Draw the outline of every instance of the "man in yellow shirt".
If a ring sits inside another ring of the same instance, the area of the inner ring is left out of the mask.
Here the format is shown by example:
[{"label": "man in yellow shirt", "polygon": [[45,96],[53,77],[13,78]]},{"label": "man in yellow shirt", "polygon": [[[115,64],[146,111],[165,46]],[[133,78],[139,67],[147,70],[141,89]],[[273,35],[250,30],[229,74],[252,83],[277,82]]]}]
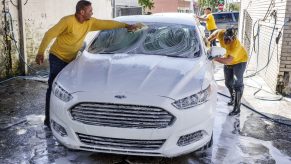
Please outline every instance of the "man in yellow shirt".
[{"label": "man in yellow shirt", "polygon": [[73,60],[74,60],[78,52],[81,48],[83,44],[84,39],[87,33],[91,31],[103,30],[107,30],[121,28],[126,28],[130,31],[136,29],[136,26],[110,20],[101,20],[91,17],[93,14],[92,9],[91,2],[84,0],[80,0],[76,6],[76,13],[73,15],[66,16],[61,19],[58,23],[46,32],[42,41],[39,48],[38,53],[35,60],[37,64],[42,64],[44,59],[44,53],[47,47],[53,38],[57,38],[53,44],[50,49],[49,59],[50,67],[50,71],[48,83],[48,87],[46,95],[45,117],[44,126],[45,124],[49,129],[50,127],[49,106],[53,80],[64,67]]},{"label": "man in yellow shirt", "polygon": [[[211,10],[211,8],[207,7],[209,8],[205,8],[204,10],[204,14],[207,16],[204,18],[197,16],[196,17],[201,21],[206,21],[206,29],[210,32],[210,36],[217,28],[214,17],[213,16]],[[211,42],[211,46],[216,46],[216,41],[214,40],[212,41]]]},{"label": "man in yellow shirt", "polygon": [[237,32],[234,28],[229,28],[225,30],[219,30],[215,31],[212,35],[209,36],[208,40],[211,41],[217,38],[218,39],[221,46],[222,47],[226,49],[226,53],[224,57],[222,57],[214,58],[214,60],[220,63],[225,64],[224,68],[225,84],[229,91],[231,96],[231,101],[227,104],[230,105],[234,105],[233,111],[229,113],[230,116],[239,114],[240,112],[241,98],[243,94],[244,85],[243,82],[243,75],[246,68],[246,64],[248,60],[248,55],[245,49],[237,38],[236,36]]}]

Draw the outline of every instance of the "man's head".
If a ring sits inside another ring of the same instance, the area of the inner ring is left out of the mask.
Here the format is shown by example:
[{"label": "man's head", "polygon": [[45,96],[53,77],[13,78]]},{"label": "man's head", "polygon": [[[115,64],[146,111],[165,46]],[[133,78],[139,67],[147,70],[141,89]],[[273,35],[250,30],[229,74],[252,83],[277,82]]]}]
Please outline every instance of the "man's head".
[{"label": "man's head", "polygon": [[90,2],[86,0],[82,0],[78,1],[78,2],[76,6],[76,14],[80,15],[85,20],[89,20],[93,14],[92,9],[91,2]]},{"label": "man's head", "polygon": [[211,13],[211,9],[212,8],[208,7],[204,9],[204,13],[209,14]]},{"label": "man's head", "polygon": [[236,39],[237,32],[236,29],[235,30],[232,26],[231,28],[227,28],[224,34],[224,40],[225,44],[229,44]]}]

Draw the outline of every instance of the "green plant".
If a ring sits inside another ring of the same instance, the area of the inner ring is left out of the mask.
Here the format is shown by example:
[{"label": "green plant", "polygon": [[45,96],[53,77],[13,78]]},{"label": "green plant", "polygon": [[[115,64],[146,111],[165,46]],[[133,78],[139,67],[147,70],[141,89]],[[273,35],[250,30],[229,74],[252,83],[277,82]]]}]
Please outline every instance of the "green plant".
[{"label": "green plant", "polygon": [[230,11],[240,11],[240,3],[230,3],[228,7]]},{"label": "green plant", "polygon": [[147,9],[151,10],[154,6],[154,4],[153,0],[138,0],[138,3],[142,6],[144,10]]}]

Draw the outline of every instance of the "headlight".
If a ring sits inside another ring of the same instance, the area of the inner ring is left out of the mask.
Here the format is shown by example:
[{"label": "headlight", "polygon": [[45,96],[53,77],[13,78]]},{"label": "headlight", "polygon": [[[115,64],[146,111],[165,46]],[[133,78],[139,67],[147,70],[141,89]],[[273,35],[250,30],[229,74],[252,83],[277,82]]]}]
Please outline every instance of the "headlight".
[{"label": "headlight", "polygon": [[53,88],[53,94],[57,97],[65,102],[66,102],[70,101],[73,97],[72,95],[62,88],[59,84],[55,82]]},{"label": "headlight", "polygon": [[206,102],[207,101],[210,94],[211,89],[210,84],[207,88],[197,93],[182,99],[180,99],[172,103],[172,105],[178,109],[185,109],[190,108],[195,106]]}]

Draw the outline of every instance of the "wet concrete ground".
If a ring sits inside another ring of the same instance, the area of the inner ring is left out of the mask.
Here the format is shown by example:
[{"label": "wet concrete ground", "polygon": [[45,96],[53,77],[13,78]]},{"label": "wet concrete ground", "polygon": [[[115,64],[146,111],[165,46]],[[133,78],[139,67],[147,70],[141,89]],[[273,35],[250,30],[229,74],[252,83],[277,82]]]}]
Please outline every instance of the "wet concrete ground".
[{"label": "wet concrete ground", "polygon": [[[214,143],[212,147],[205,152],[198,152],[189,154],[171,159],[167,158],[127,156],[69,150],[58,143],[53,137],[51,132],[45,129],[43,125],[44,113],[44,103],[46,87],[46,83],[31,80],[15,79],[1,84],[0,86],[0,164],[14,164],[19,163],[24,164],[31,163],[35,164],[56,163],[68,164],[66,163],[81,164],[94,163],[98,164],[125,163],[162,163],[184,164],[207,163],[265,163],[270,164],[277,163],[281,164],[291,163],[291,127],[277,124],[267,120],[243,107],[240,116],[236,117],[226,116],[232,108],[225,105],[228,99],[219,96],[217,111],[214,128]],[[219,83],[220,91],[226,93],[223,84]],[[290,121],[288,117],[284,117],[286,121]],[[270,110],[275,106],[269,105]]]}]

